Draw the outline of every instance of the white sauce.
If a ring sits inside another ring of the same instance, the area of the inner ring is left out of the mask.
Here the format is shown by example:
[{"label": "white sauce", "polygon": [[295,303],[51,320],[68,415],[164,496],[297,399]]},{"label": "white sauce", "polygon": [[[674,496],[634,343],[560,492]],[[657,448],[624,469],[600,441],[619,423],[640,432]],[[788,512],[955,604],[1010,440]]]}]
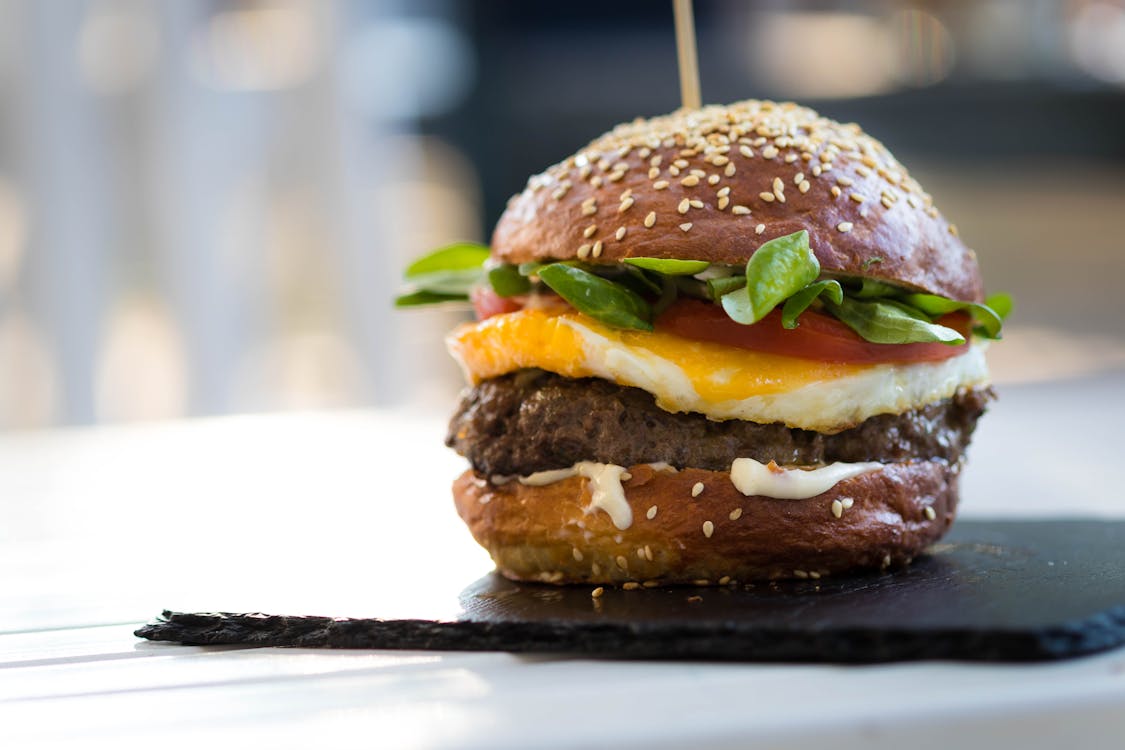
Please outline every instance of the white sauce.
[{"label": "white sauce", "polygon": [[772,468],[750,458],[738,458],[731,464],[731,480],[735,487],[746,496],[756,495],[779,499],[806,499],[823,493],[841,481],[883,468],[883,464],[874,462],[856,463],[837,462],[820,468],[809,470]]},{"label": "white sauce", "polygon": [[580,476],[590,481],[591,501],[586,513],[601,510],[608,514],[616,527],[621,530],[629,529],[633,519],[631,508],[627,502],[621,482],[629,476],[625,468],[617,465],[583,461],[569,468],[537,472],[525,477],[520,477],[518,481],[526,486],[543,486],[576,476]]}]

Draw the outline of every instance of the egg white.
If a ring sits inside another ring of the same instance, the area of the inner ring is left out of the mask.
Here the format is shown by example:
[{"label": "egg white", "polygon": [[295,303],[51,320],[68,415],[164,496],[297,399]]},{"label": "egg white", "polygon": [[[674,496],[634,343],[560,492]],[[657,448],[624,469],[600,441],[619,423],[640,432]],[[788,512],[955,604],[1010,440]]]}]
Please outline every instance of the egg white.
[{"label": "egg white", "polygon": [[[840,431],[878,414],[898,414],[953,396],[960,388],[985,386],[989,382],[984,343],[975,342],[962,354],[937,362],[879,364],[842,377],[805,384],[788,391],[713,402],[700,396],[689,377],[679,365],[650,351],[611,340],[572,318],[564,322],[581,337],[585,367],[595,375],[619,384],[643,389],[653,395],[661,408],[673,412],[697,412],[716,420],[738,419],[760,423],[781,423],[789,427],[829,433]],[[721,383],[726,374],[717,369],[707,376]]]}]

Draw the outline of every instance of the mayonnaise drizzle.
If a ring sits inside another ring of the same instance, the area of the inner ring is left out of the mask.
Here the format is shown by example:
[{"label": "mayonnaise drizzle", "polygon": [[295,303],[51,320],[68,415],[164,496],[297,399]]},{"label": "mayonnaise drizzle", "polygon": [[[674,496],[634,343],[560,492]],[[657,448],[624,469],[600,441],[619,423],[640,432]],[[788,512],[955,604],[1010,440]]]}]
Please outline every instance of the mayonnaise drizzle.
[{"label": "mayonnaise drizzle", "polygon": [[617,465],[583,461],[569,468],[536,472],[528,476],[518,478],[521,484],[529,486],[542,486],[576,476],[582,476],[590,482],[591,502],[586,511],[602,510],[608,514],[616,527],[621,530],[628,529],[632,524],[632,511],[626,499],[621,483],[624,478],[628,478],[625,468]]},{"label": "mayonnaise drizzle", "polygon": [[750,496],[756,495],[779,499],[806,499],[823,493],[841,481],[882,468],[883,464],[874,462],[856,463],[837,462],[817,469],[785,469],[768,466],[750,458],[740,458],[733,461],[730,474],[732,483],[743,495]]}]

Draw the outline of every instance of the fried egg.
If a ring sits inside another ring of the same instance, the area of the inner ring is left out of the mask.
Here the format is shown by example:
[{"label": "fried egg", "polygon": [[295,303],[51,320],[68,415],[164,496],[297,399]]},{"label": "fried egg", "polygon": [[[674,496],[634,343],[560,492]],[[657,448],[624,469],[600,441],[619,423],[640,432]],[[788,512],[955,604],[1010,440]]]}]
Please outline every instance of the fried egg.
[{"label": "fried egg", "polygon": [[530,309],[499,315],[454,329],[446,342],[470,384],[525,368],[540,368],[569,378],[598,377],[620,385],[640,388],[653,395],[658,406],[670,412],[697,412],[715,420],[736,419],[831,433],[846,429],[878,414],[898,414],[953,396],[958,389],[987,385],[988,377],[983,344],[975,342],[963,353],[938,362],[855,364],[821,362],[688,339],[665,332],[628,331],[609,328],[578,312]]}]

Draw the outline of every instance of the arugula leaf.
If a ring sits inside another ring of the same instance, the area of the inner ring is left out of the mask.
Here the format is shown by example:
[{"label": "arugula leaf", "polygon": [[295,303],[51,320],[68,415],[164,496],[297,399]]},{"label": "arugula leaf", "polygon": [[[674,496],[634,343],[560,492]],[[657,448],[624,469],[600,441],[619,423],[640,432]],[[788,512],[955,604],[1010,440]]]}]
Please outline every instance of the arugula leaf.
[{"label": "arugula leaf", "polygon": [[833,302],[838,305],[842,303],[844,292],[839,282],[834,280],[823,280],[808,285],[789,298],[784,304],[782,311],[782,326],[787,329],[795,329],[799,326],[798,317],[819,297],[824,294]]},{"label": "arugula leaf", "polygon": [[410,286],[416,289],[441,294],[454,294],[467,295],[472,287],[478,285],[484,277],[484,273],[482,269],[467,268],[458,270],[443,270],[417,274],[408,279]]},{"label": "arugula leaf", "polygon": [[538,271],[539,279],[579,311],[611,327],[635,329],[653,331],[651,306],[641,297],[625,287],[582,269],[570,262],[560,262],[544,266]]},{"label": "arugula leaf", "polygon": [[[483,266],[490,253],[489,248],[469,243],[458,243],[438,250],[415,261],[405,270],[404,276],[416,293],[402,296],[396,300],[396,306],[410,306],[443,302],[451,299],[466,298],[471,288],[481,282],[484,274]],[[420,295],[421,291],[433,296]]]},{"label": "arugula leaf", "polygon": [[885,282],[865,277],[858,279],[860,285],[858,289],[849,289],[848,294],[854,298],[865,299],[884,297],[894,297],[902,292],[899,288]]},{"label": "arugula leaf", "polygon": [[974,331],[985,338],[998,339],[1003,322],[1001,316],[989,306],[976,303],[951,300],[947,298],[929,294],[916,293],[903,295],[902,301],[932,317],[936,317],[953,312],[964,310],[969,312],[975,324]]},{"label": "arugula leaf", "polygon": [[727,294],[746,286],[746,275],[737,275],[733,276],[716,278],[707,280],[707,289],[708,295],[714,302],[719,303],[722,297]]},{"label": "arugula leaf", "polygon": [[741,324],[752,324],[761,319],[775,307],[816,279],[820,271],[819,263],[809,247],[808,232],[804,230],[774,239],[760,246],[749,259],[746,268],[746,290],[736,290],[721,296],[721,303],[728,316]]},{"label": "arugula leaf", "polygon": [[437,304],[451,302],[469,302],[469,296],[462,294],[443,294],[422,290],[411,293],[398,296],[393,303],[396,308],[402,308]]},{"label": "arugula leaf", "polygon": [[457,243],[437,250],[415,261],[407,267],[404,273],[406,279],[411,280],[429,274],[438,272],[466,271],[472,269],[477,270],[481,269],[491,253],[488,247],[470,243]]},{"label": "arugula leaf", "polygon": [[706,270],[711,264],[706,261],[669,259],[642,257],[624,258],[623,263],[647,270],[656,272],[666,276],[693,275]]},{"label": "arugula leaf", "polygon": [[957,331],[931,322],[923,313],[903,303],[888,299],[858,300],[844,296],[839,304],[829,300],[824,302],[829,312],[854,330],[867,341],[883,344],[898,344],[936,342],[957,345],[965,343],[964,337]]},{"label": "arugula leaf", "polygon": [[986,298],[985,304],[995,312],[1000,317],[1002,321],[1007,319],[1010,315],[1014,306],[1014,302],[1012,296],[1006,293],[996,293]]},{"label": "arugula leaf", "polygon": [[488,270],[488,281],[494,292],[499,296],[505,298],[525,294],[530,291],[531,283],[529,279],[521,273],[517,266],[510,264],[502,264]]}]

